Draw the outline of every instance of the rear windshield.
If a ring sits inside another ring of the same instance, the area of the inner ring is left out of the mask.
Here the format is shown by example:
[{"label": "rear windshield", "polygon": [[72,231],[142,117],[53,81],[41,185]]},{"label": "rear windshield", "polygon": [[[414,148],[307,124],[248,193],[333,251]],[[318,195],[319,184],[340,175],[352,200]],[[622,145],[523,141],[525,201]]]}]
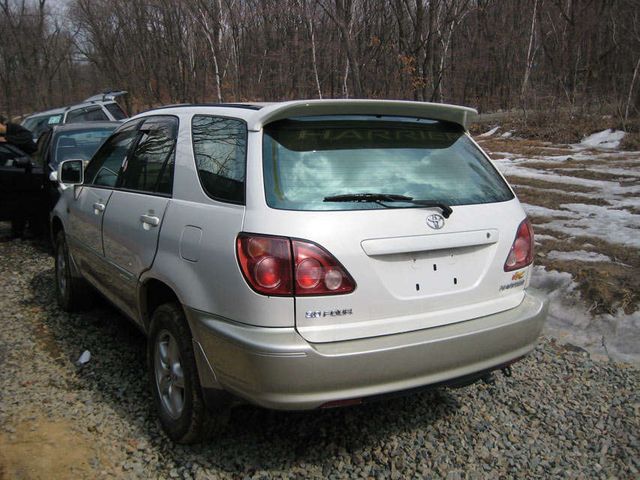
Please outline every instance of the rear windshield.
[{"label": "rear windshield", "polygon": [[410,202],[387,202],[325,201],[327,197],[368,193],[405,196],[413,199],[444,203],[451,206],[499,202],[513,199],[513,194],[494,168],[459,126],[446,122],[414,118],[351,116],[347,117],[310,117],[279,121],[265,127],[263,145],[263,163],[267,204],[272,208],[294,210],[348,210],[393,207],[416,207]]}]

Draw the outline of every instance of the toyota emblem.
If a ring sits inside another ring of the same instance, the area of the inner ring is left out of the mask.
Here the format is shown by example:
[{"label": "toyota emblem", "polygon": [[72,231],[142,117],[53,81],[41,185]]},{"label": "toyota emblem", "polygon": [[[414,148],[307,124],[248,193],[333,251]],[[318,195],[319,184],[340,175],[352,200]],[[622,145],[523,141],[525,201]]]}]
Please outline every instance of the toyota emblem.
[{"label": "toyota emblem", "polygon": [[427,217],[426,222],[427,224],[430,228],[438,230],[443,228],[445,221],[442,215],[438,214],[432,214]]}]

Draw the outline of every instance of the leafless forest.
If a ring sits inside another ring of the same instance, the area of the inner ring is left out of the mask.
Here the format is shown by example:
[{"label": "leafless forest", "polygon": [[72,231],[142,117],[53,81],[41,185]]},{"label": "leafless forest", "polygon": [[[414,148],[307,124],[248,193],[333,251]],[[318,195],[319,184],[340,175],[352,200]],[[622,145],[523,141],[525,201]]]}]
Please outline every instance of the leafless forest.
[{"label": "leafless forest", "polygon": [[613,114],[623,122],[638,115],[640,103],[640,0],[64,0],[0,0],[0,89],[0,111],[13,116],[78,101],[95,92],[110,88],[128,90],[127,106],[131,112],[166,103],[362,97],[440,101],[470,105],[487,112],[499,109],[566,109]]}]

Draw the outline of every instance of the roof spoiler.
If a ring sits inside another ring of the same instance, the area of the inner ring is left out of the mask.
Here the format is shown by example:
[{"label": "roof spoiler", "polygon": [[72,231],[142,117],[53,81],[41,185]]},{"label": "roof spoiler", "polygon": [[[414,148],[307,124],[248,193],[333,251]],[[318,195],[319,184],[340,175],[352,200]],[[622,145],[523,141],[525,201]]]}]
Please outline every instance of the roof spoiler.
[{"label": "roof spoiler", "polygon": [[115,100],[116,97],[124,95],[128,93],[127,91],[107,91],[102,93],[94,95],[84,100],[83,102],[106,101],[110,101]]},{"label": "roof spoiler", "polygon": [[456,123],[466,129],[469,122],[477,116],[477,111],[472,108],[438,103],[388,100],[351,100],[338,99],[334,100],[307,100],[283,102],[267,106],[256,112],[248,121],[248,129],[252,131],[260,131],[266,124],[282,119],[301,116],[332,115],[384,115],[426,118]]}]

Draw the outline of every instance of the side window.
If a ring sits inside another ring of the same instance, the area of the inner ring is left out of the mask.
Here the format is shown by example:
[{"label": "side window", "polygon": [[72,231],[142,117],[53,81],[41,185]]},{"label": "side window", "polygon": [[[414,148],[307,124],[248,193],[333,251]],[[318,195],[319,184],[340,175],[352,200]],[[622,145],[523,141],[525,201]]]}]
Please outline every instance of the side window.
[{"label": "side window", "polygon": [[247,130],[245,122],[241,120],[203,115],[195,115],[192,121],[192,137],[196,164],[201,184],[207,194],[214,199],[236,203],[245,203],[245,187]]},{"label": "side window", "polygon": [[126,115],[124,112],[121,108],[117,103],[106,103],[108,104],[104,104],[104,106],[109,112],[113,117],[116,120],[122,120],[128,117]]},{"label": "side window", "polygon": [[129,149],[138,132],[136,127],[140,124],[136,122],[131,124],[126,125],[111,136],[101,147],[87,166],[85,172],[85,184],[89,185],[109,187],[115,187],[118,174],[126,158]]},{"label": "side window", "polygon": [[175,149],[178,127],[178,119],[174,117],[166,117],[152,117],[146,120],[140,129],[140,138],[134,151],[123,167],[122,180],[119,187],[125,189],[153,193],[172,194]]}]

